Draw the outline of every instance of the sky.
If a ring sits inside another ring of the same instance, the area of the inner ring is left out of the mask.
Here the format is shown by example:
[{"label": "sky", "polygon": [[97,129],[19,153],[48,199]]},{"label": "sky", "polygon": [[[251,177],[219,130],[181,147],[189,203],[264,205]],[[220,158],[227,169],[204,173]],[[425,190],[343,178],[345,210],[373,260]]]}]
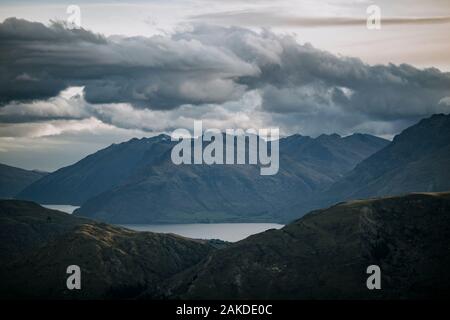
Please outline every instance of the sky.
[{"label": "sky", "polygon": [[[205,128],[257,128],[279,127],[282,135],[299,134],[315,136],[325,133],[350,134],[360,132],[391,138],[413,123],[432,114],[450,112],[450,0],[416,0],[319,0],[297,1],[234,0],[104,1],[17,1],[0,1],[0,162],[24,168],[52,171],[75,162],[101,148],[136,137],[150,136],[180,128],[192,128],[194,120],[203,120]],[[67,8],[70,4],[80,7],[81,29],[69,28]],[[380,29],[367,29],[368,8],[374,5],[380,9]]]}]

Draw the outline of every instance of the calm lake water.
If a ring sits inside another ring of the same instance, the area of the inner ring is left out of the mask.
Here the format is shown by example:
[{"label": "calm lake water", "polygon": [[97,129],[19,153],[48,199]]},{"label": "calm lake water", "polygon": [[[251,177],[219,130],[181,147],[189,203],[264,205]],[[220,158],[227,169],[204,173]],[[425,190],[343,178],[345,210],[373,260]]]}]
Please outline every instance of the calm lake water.
[{"label": "calm lake water", "polygon": [[180,224],[158,225],[147,225],[143,224],[133,225],[121,225],[124,227],[138,231],[148,231],[162,233],[172,233],[191,238],[200,239],[218,239],[233,242],[241,240],[253,234],[259,233],[271,229],[278,229],[283,227],[285,225],[270,223],[213,223],[209,224]]},{"label": "calm lake water", "polygon": [[[161,225],[141,224],[121,225],[124,227],[138,231],[147,231],[161,233],[172,233],[191,238],[200,239],[218,239],[231,242],[239,241],[251,235],[265,231],[269,229],[280,229],[285,225],[272,223],[212,223],[210,224],[167,224]],[[79,206],[65,205],[60,205],[44,204],[43,207],[60,211],[72,214],[75,209],[79,208]]]},{"label": "calm lake water", "polygon": [[65,205],[63,205],[41,204],[41,206],[46,208],[51,209],[57,210],[71,214],[72,214],[74,210],[79,208],[79,206]]}]

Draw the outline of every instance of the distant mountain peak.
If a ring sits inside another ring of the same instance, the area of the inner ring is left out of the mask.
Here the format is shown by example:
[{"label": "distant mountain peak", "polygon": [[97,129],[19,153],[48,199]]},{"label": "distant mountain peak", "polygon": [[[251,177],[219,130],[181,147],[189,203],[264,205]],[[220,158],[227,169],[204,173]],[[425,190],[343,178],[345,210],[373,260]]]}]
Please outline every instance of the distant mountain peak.
[{"label": "distant mountain peak", "polygon": [[164,133],[162,133],[158,135],[153,137],[152,138],[156,140],[163,141],[171,141],[171,136]]},{"label": "distant mountain peak", "polygon": [[350,137],[364,137],[371,136],[371,135],[363,133],[356,132],[352,134],[345,137],[345,138]]},{"label": "distant mountain peak", "polygon": [[364,133],[357,133],[359,132],[343,137],[344,140],[351,140],[366,141],[370,140],[371,141],[388,142],[389,140],[373,135]]},{"label": "distant mountain peak", "polygon": [[333,134],[322,134],[317,137],[316,140],[332,140],[341,139],[341,137],[340,135],[336,133],[331,133]]},{"label": "distant mountain peak", "polygon": [[119,143],[114,143],[111,145],[121,145],[133,143],[139,143],[152,142],[171,141],[171,137],[169,135],[162,133],[161,134],[149,137],[144,137],[140,138],[134,137],[129,140]]},{"label": "distant mountain peak", "polygon": [[450,135],[450,114],[445,114],[441,113],[439,114],[435,114],[427,118],[422,119],[417,123],[409,127],[404,130],[399,134],[394,137],[393,142],[397,142],[400,140],[407,140],[411,139],[415,140],[415,143],[422,141],[428,138],[427,136],[431,135],[435,136],[435,139],[439,140],[443,143],[447,142],[439,138]]},{"label": "distant mountain peak", "polygon": [[[404,130],[393,139],[392,143],[366,159],[359,164],[341,180],[337,181],[329,190],[322,195],[323,198],[329,198],[331,202],[352,199],[376,196],[395,195],[411,192],[434,192],[450,190],[450,178],[449,174],[450,160],[450,115],[437,114],[420,121]],[[322,204],[325,199],[321,199]]]}]

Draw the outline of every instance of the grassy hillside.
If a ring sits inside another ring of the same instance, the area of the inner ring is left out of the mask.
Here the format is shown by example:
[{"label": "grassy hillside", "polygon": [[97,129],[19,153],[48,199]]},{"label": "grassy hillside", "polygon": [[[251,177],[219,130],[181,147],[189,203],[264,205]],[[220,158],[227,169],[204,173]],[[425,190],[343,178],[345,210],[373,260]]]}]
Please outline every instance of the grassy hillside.
[{"label": "grassy hillside", "polygon": [[[125,298],[134,297],[144,290],[150,290],[163,280],[195,264],[215,249],[208,242],[189,239],[174,235],[137,232],[81,218],[77,218],[64,213],[43,208],[34,203],[10,200],[0,201],[0,259],[2,263],[0,269],[0,298],[74,298],[78,299],[93,298]],[[66,287],[66,268],[72,264],[80,266],[82,273],[82,290],[69,291]]]},{"label": "grassy hillside", "polygon": [[[450,193],[412,194],[404,196],[347,202],[313,212],[279,230],[271,230],[250,237],[212,254],[200,264],[183,273],[177,275],[161,287],[168,297],[193,299],[316,299],[417,298],[441,298],[450,296],[450,277],[448,270],[450,263],[450,247],[448,241],[450,230]],[[382,290],[368,290],[366,286],[366,268],[370,265],[377,265],[381,268]]]}]

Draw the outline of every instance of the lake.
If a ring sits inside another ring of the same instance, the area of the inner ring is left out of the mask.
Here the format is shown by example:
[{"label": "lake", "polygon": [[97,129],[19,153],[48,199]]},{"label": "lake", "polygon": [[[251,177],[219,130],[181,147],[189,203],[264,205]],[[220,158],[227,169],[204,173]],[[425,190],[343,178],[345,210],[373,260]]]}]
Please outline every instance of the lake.
[{"label": "lake", "polygon": [[[121,225],[121,226],[138,231],[147,231],[161,233],[172,233],[191,238],[198,239],[218,239],[231,242],[239,241],[251,235],[265,231],[269,229],[280,229],[285,225],[273,223],[212,223],[210,224],[165,224],[161,225],[147,224],[133,224]],[[76,209],[80,206],[64,205],[60,205],[44,204],[43,207],[50,209],[58,210],[70,214]]]},{"label": "lake", "polygon": [[253,234],[259,233],[271,229],[280,229],[285,225],[272,223],[212,223],[210,224],[179,224],[157,225],[140,224],[128,225],[121,225],[124,227],[138,231],[148,231],[162,233],[172,233],[191,238],[200,239],[218,239],[231,242],[239,241]]},{"label": "lake", "polygon": [[41,204],[41,206],[49,209],[58,210],[67,213],[72,214],[74,210],[78,209],[79,207],[80,206],[65,205],[61,205],[45,204]]}]

